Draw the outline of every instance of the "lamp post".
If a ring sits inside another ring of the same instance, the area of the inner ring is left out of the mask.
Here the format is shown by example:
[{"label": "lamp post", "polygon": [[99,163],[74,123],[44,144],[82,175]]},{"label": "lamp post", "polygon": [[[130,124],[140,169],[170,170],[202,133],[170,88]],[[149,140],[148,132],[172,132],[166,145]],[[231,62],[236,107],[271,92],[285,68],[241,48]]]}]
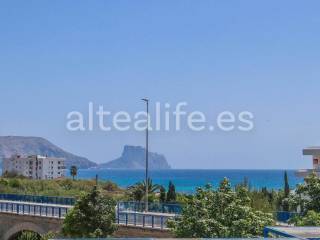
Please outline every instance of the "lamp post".
[{"label": "lamp post", "polygon": [[145,150],[146,148],[145,155],[145,161],[146,166],[145,173],[145,208],[145,212],[148,212],[148,177],[148,155],[149,133],[149,99],[145,98],[141,100],[146,103],[147,121],[146,132],[146,143]]}]

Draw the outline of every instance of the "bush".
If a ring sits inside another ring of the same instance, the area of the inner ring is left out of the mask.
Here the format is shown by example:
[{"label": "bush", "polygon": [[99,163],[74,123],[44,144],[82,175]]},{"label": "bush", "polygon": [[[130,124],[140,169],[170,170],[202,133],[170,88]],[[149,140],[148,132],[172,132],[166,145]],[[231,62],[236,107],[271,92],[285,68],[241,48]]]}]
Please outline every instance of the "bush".
[{"label": "bush", "polygon": [[95,186],[90,193],[81,196],[81,197],[76,203],[73,209],[69,211],[64,221],[63,226],[63,234],[69,237],[107,237],[113,233],[116,229],[115,220],[115,209],[116,203],[112,198],[103,196],[99,190]]},{"label": "bush", "polygon": [[298,216],[291,219],[290,218],[290,223],[294,224],[297,226],[320,226],[320,213],[318,213],[314,211],[311,210],[310,212],[309,210],[305,216]]},{"label": "bush", "polygon": [[261,236],[265,226],[273,223],[272,215],[260,211],[256,211],[250,206],[251,200],[248,194],[248,190],[243,187],[239,187],[235,192],[231,189],[229,181],[224,179],[217,190],[213,190],[209,184],[205,189],[199,188],[195,195],[186,200],[181,216],[172,221],[169,221],[168,225],[177,237],[190,238],[233,238],[240,237],[244,238]]},{"label": "bush", "polygon": [[102,187],[102,189],[107,190],[105,191],[113,192],[118,191],[120,190],[117,184],[114,183],[110,181],[105,182],[101,183]]},{"label": "bush", "polygon": [[19,179],[15,178],[11,179],[9,181],[9,186],[13,188],[20,188],[21,187],[21,183]]}]

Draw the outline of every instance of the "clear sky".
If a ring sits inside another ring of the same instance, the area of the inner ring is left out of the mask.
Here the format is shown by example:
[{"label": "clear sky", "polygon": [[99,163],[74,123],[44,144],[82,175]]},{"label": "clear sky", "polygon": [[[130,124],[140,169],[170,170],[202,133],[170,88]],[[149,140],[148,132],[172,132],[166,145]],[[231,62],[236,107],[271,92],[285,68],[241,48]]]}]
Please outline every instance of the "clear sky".
[{"label": "clear sky", "polygon": [[254,113],[255,130],[247,133],[231,132],[194,132],[186,130],[178,132],[152,132],[150,138],[150,150],[165,154],[171,165],[176,168],[304,168],[311,167],[311,159],[302,157],[301,148],[311,145],[320,145],[320,113],[319,108],[320,86],[320,1],[280,1],[276,0],[260,1],[253,0],[235,1],[148,1],[81,1],[2,1],[0,9],[0,135],[42,136],[70,152],[87,157],[95,162],[104,162],[120,156],[124,144],[144,145],[144,136],[142,132],[131,131],[127,132],[68,132],[65,126],[67,113],[73,110],[86,112],[89,100],[112,111],[124,110],[131,112],[143,110],[144,106],[140,99],[147,96],[154,102],[175,104],[181,101],[188,101],[188,110],[199,110],[213,116],[221,111],[228,110],[236,112],[246,110]]}]

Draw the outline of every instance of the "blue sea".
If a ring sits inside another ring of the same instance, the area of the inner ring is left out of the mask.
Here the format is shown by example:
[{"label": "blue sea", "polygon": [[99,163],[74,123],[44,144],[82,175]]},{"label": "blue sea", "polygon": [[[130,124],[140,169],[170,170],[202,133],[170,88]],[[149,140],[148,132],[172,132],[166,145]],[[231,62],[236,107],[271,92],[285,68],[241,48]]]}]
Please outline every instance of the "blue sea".
[{"label": "blue sea", "polygon": [[[210,182],[215,188],[223,178],[226,177],[230,180],[233,186],[242,182],[243,182],[244,178],[247,178],[252,189],[259,189],[266,187],[269,189],[283,189],[284,183],[284,170],[181,170],[175,169],[173,170],[154,170],[149,173],[154,183],[160,184],[167,187],[169,181],[172,181],[176,185],[176,190],[180,192],[191,193],[195,191],[197,187],[201,187]],[[97,169],[89,169],[87,170],[78,170],[78,178],[83,179],[94,179],[97,173],[100,180],[110,180],[125,188],[138,182],[143,180],[145,175],[145,170],[131,170]],[[290,187],[293,188],[299,183],[303,183],[303,178],[297,177],[295,175],[295,170],[287,170]]]}]

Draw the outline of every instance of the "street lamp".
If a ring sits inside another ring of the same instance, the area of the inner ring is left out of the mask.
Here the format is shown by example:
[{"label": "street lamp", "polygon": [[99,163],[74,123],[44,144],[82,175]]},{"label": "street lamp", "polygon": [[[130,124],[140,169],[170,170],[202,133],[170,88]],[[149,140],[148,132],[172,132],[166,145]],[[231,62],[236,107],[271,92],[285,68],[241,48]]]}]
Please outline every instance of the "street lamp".
[{"label": "street lamp", "polygon": [[145,98],[143,98],[142,101],[144,101],[146,104],[147,119],[146,136],[146,143],[145,150],[146,148],[145,155],[145,161],[146,166],[145,173],[145,189],[145,212],[148,212],[148,153],[149,129],[149,99]]}]

